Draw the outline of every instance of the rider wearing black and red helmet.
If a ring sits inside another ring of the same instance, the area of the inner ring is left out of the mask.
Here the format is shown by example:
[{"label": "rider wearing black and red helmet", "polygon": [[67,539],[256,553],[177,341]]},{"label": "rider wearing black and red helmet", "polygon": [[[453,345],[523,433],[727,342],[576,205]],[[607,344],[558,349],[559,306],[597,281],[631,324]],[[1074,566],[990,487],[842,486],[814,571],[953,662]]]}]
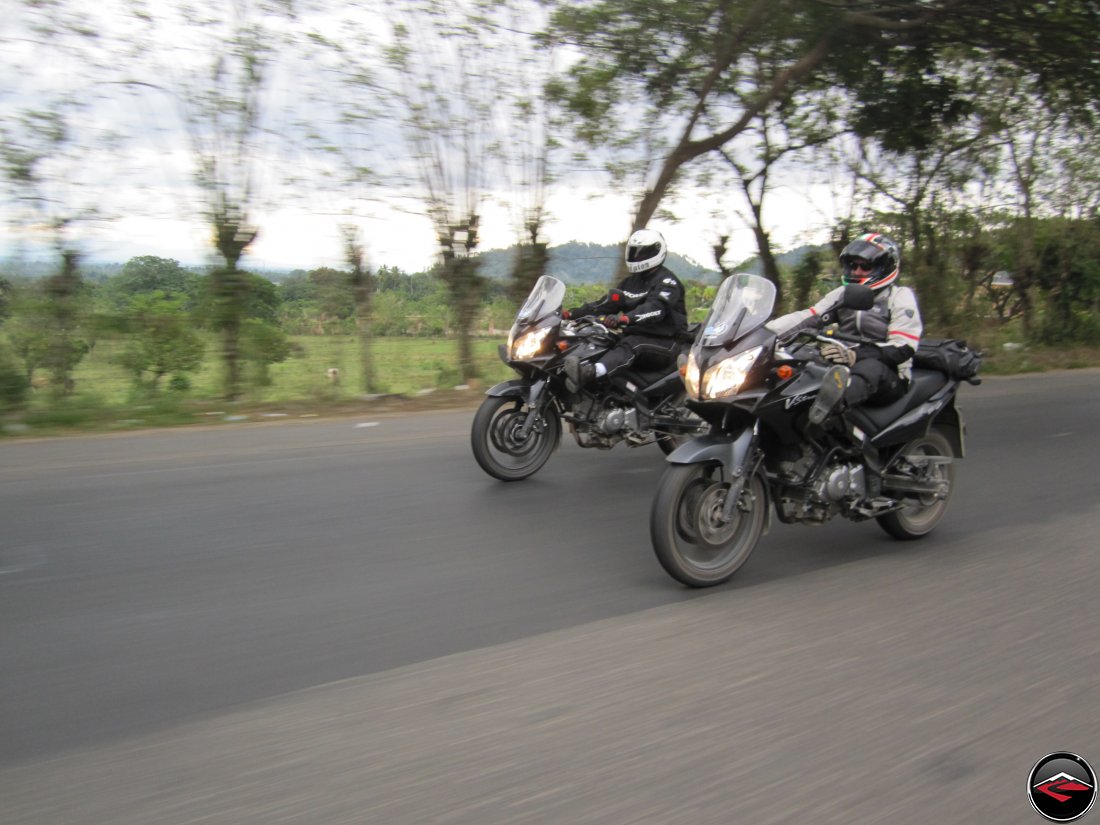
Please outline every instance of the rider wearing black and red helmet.
[{"label": "rider wearing black and red helmet", "polygon": [[855,310],[839,306],[845,289],[841,286],[828,293],[813,307],[788,314],[772,321],[768,326],[782,335],[799,328],[836,323],[841,334],[858,339],[860,343],[849,345],[836,340],[820,347],[822,356],[836,365],[832,375],[827,375],[822,390],[810,412],[810,419],[818,424],[843,401],[842,407],[848,408],[859,404],[886,405],[902,397],[907,390],[912,368],[912,358],[919,344],[923,328],[916,297],[912,289],[897,284],[900,272],[900,251],[893,239],[878,233],[866,233],[849,243],[840,254],[843,284],[861,284],[875,292],[873,306],[867,310]]}]

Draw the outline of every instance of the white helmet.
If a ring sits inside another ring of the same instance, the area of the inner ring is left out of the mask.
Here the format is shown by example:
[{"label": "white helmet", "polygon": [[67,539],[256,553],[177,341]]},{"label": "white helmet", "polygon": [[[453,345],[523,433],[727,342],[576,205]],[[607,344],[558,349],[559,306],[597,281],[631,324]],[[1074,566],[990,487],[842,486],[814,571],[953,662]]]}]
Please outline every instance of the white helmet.
[{"label": "white helmet", "polygon": [[659,266],[665,261],[667,253],[667,246],[664,238],[660,232],[650,229],[641,229],[634,232],[630,237],[627,243],[625,255],[626,265],[629,272],[634,273],[646,272]]}]

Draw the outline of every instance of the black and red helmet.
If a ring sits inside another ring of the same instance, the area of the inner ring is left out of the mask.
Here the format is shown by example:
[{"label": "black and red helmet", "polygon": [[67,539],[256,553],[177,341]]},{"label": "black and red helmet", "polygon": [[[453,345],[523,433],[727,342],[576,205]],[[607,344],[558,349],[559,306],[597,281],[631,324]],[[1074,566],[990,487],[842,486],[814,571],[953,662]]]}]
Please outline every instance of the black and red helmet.
[{"label": "black and red helmet", "polygon": [[898,245],[887,236],[876,233],[867,233],[848,244],[841,253],[840,258],[843,273],[842,280],[844,284],[858,284],[877,290],[891,284],[898,278],[900,267],[900,251]]}]

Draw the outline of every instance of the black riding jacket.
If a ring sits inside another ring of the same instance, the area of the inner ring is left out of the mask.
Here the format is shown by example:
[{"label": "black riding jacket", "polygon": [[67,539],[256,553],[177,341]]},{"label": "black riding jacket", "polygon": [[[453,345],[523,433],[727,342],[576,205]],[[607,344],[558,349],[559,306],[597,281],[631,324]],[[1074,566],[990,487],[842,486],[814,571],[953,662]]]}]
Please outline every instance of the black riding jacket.
[{"label": "black riding jacket", "polygon": [[630,274],[598,301],[587,303],[570,311],[571,316],[578,317],[593,315],[626,315],[629,320],[626,330],[630,333],[673,338],[687,329],[687,317],[684,287],[675,274],[662,265],[642,273]]}]

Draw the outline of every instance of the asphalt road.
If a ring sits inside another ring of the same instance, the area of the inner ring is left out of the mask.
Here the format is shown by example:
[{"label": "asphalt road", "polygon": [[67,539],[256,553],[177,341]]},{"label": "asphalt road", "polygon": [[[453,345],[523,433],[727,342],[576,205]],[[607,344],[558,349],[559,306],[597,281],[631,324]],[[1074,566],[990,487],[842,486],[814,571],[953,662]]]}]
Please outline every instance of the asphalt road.
[{"label": "asphalt road", "polygon": [[477,468],[467,446],[471,411],[0,443],[0,823],[422,823],[1033,822],[1024,787],[1032,765],[1051,750],[1075,750],[1100,769],[1100,629],[1094,597],[1100,586],[1100,509],[1096,479],[1100,370],[987,381],[962,393],[970,437],[951,511],[933,536],[917,543],[896,543],[873,525],[835,522],[817,529],[777,524],[733,583],[711,591],[684,590],[661,572],[648,545],[647,510],[664,461],[656,448],[583,451],[568,442],[537,477],[519,484],[496,483]]}]

